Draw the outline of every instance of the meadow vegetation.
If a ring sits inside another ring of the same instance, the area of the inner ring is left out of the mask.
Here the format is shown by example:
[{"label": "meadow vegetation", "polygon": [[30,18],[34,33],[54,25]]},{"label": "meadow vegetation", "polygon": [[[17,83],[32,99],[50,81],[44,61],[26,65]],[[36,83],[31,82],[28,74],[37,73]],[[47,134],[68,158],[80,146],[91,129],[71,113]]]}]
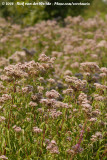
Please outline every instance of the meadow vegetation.
[{"label": "meadow vegetation", "polygon": [[73,18],[69,16],[64,19],[63,23],[53,20],[42,21],[32,26],[23,27],[18,24],[12,24],[6,21],[2,18],[0,18],[0,98],[0,159],[19,160],[106,160],[107,148],[107,140],[106,142],[107,135],[106,131],[107,119],[106,107],[107,103],[107,41],[107,16],[102,19],[97,15],[84,21],[84,17],[78,16]]}]

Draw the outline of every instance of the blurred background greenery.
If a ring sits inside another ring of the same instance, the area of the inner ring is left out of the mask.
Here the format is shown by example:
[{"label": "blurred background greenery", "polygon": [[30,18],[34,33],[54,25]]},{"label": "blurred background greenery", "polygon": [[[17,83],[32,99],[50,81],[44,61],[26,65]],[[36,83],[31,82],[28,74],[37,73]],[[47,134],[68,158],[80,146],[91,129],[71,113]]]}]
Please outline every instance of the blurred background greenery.
[{"label": "blurred background greenery", "polygon": [[[36,6],[19,6],[21,5],[8,6],[0,4],[0,16],[5,18],[13,23],[19,23],[23,25],[32,25],[42,20],[53,19],[62,19],[69,15],[72,16],[76,16],[81,15],[85,18],[93,17],[97,12],[100,12],[102,17],[104,17],[107,12],[107,0],[58,0],[55,1],[62,3],[76,2],[76,3],[80,2],[87,3],[85,2],[90,2],[91,5],[89,6],[79,6],[81,5],[73,6],[55,6],[57,5],[45,6],[38,5]],[[1,0],[1,2],[0,3],[5,2],[23,2],[22,0]],[[41,1],[39,0],[24,0],[24,2],[39,2]],[[47,0],[49,2],[56,2],[53,0]],[[46,2],[46,0],[40,0],[43,1],[41,2]]]}]

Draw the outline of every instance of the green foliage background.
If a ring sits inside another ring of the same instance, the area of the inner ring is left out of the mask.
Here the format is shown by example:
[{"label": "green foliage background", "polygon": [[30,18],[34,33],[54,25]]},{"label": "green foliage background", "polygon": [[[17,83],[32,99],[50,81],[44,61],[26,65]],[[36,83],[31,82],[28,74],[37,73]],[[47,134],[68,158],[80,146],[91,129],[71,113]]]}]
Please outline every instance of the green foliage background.
[{"label": "green foliage background", "polygon": [[[58,6],[57,5],[45,6],[38,5],[32,6],[21,6],[16,5],[12,6],[0,5],[0,16],[7,18],[10,17],[12,22],[15,23],[32,24],[39,21],[49,19],[60,17],[60,18],[64,18],[69,15],[71,16],[75,16],[79,15],[83,13],[85,9],[86,9],[90,6]],[[57,2],[64,3],[77,2],[75,3],[81,2],[85,3],[86,2],[90,2],[92,5],[93,0],[75,0],[77,1],[71,0],[63,0],[59,1],[57,0]],[[4,0],[4,2],[23,2],[24,1],[19,0]],[[25,3],[26,2],[40,2],[40,0],[24,0]],[[50,2],[52,3],[56,1],[52,0],[48,0],[48,2]],[[41,2],[46,2],[46,0],[42,0]]]}]

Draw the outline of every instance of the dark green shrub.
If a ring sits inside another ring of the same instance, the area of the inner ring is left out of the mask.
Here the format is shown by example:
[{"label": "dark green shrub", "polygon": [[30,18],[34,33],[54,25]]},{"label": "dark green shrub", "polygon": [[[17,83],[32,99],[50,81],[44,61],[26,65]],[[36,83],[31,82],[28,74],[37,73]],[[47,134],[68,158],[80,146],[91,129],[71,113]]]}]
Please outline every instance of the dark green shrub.
[{"label": "dark green shrub", "polygon": [[[52,6],[47,6],[45,7],[45,11],[48,13],[49,17],[50,18],[55,17],[59,17],[59,16],[63,18],[67,16],[68,15],[75,16],[80,15],[83,11],[89,7],[90,6],[83,5],[85,6],[81,5],[83,6],[79,5],[74,5],[76,6],[72,5],[73,6],[67,5],[50,5]],[[77,3],[81,3],[79,2],[83,3],[90,2],[88,3],[92,4],[93,0],[86,0],[88,1],[84,0],[75,0],[77,1],[73,0],[62,0],[60,1],[60,0],[56,2],[63,3],[73,3],[71,2]],[[48,0],[49,2],[53,3],[56,1],[52,0]]]}]

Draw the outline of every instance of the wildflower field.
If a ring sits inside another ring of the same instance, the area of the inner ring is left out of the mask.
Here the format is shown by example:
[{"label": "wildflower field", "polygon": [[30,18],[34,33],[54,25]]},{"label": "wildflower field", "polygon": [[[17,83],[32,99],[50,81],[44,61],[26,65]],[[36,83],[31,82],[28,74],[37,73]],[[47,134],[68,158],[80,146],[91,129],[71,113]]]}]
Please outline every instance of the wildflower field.
[{"label": "wildflower field", "polygon": [[65,18],[63,22],[59,22],[56,20],[52,20],[42,21],[32,26],[23,27],[23,26],[16,24],[11,24],[0,17],[0,159],[17,160],[106,160],[107,156],[107,134],[106,130],[107,120],[107,80],[107,16],[103,19],[97,15],[93,18],[90,18],[86,20],[80,16],[74,18],[70,17]]}]

